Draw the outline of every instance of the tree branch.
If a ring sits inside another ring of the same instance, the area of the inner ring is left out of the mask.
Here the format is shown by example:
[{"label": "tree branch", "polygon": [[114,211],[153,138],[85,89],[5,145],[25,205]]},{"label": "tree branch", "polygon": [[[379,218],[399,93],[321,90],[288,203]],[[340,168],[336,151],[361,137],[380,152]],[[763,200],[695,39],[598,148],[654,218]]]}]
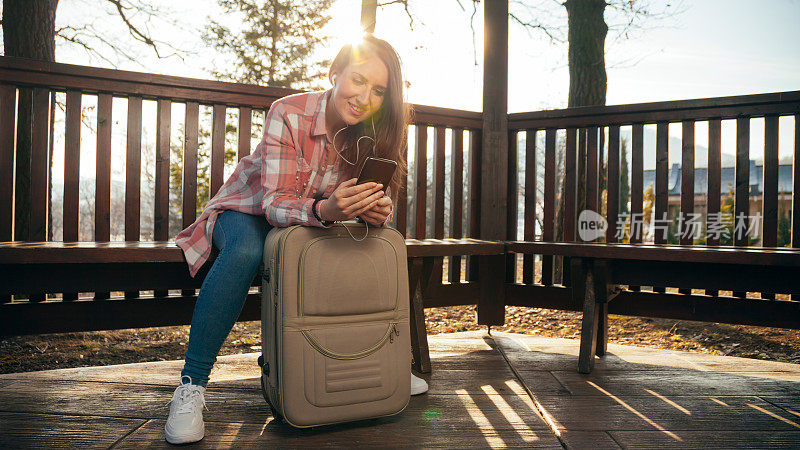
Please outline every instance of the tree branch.
[{"label": "tree branch", "polygon": [[408,0],[392,0],[381,3],[378,3],[378,7],[388,6],[394,4],[402,4],[404,8],[406,14],[409,20],[409,27],[411,31],[413,31],[414,19],[409,9],[409,5]]},{"label": "tree branch", "polygon": [[120,17],[127,26],[131,35],[137,40],[146,44],[152,47],[158,58],[162,58],[154,41],[150,37],[139,31],[137,27],[130,22],[125,13],[125,9],[121,3],[121,0],[105,0],[107,1],[115,6]]},{"label": "tree branch", "polygon": [[475,39],[476,33],[474,26],[474,20],[477,13],[477,0],[473,0],[473,11],[470,20],[470,27],[472,31],[473,45],[474,63],[475,67],[479,65],[477,57],[477,51]]},{"label": "tree branch", "polygon": [[551,32],[549,28],[538,23],[526,22],[522,20],[513,13],[509,12],[509,17],[519,24],[523,26],[528,30],[533,29],[538,29],[545,33],[549,37],[552,42],[557,42],[561,43],[566,42],[562,39],[558,38]]}]

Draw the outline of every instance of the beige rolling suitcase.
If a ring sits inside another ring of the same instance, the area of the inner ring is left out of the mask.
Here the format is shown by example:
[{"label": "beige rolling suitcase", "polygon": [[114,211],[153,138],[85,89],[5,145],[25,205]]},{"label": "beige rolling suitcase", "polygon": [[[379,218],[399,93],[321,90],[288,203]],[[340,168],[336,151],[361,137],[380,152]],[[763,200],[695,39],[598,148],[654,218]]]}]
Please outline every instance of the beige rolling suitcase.
[{"label": "beige rolling suitcase", "polygon": [[[368,237],[360,242],[355,241],[340,223],[328,229],[298,226],[271,229],[265,242],[262,314],[262,389],[274,416],[295,427],[307,427],[393,415],[403,411],[410,399],[410,361],[409,300],[406,251],[404,237],[395,229],[370,227]],[[365,235],[365,225],[348,223],[347,227],[357,239]]]}]

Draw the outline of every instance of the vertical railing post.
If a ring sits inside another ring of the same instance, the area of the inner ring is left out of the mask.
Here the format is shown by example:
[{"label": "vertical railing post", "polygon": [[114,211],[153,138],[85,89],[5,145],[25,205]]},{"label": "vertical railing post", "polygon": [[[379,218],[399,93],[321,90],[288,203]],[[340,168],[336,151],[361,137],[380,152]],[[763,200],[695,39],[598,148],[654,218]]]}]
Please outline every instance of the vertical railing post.
[{"label": "vertical railing post", "polygon": [[[506,238],[506,218],[508,194],[507,190],[508,164],[508,130],[507,107],[508,79],[508,2],[502,1],[484,2],[484,61],[481,195],[481,238],[493,240],[502,240]],[[480,272],[480,280],[482,287],[482,293],[478,307],[478,323],[486,325],[498,325],[504,323],[504,303],[503,286],[504,268],[486,267],[483,263]],[[505,258],[496,258],[502,267]],[[483,284],[491,283],[491,289]]]}]

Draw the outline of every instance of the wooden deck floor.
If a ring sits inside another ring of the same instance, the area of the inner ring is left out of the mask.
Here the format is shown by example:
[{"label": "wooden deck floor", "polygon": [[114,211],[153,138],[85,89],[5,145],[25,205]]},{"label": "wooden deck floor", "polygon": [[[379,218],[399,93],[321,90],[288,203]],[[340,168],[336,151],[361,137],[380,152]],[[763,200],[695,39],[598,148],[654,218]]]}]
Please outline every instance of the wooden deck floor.
[{"label": "wooden deck floor", "polygon": [[[406,411],[396,417],[297,431],[272,421],[260,392],[256,354],[221,357],[207,392],[206,437],[197,446],[214,447],[277,446],[287,448],[331,446],[338,447],[423,447],[666,448],[800,448],[800,365],[614,345],[609,346],[610,355],[598,360],[593,374],[586,376],[576,373],[578,341],[501,333],[466,332],[430,337],[433,370],[429,394],[413,397]],[[177,382],[181,361],[159,362],[0,375],[0,447],[112,447],[119,448],[168,447],[162,436],[167,403]]]}]

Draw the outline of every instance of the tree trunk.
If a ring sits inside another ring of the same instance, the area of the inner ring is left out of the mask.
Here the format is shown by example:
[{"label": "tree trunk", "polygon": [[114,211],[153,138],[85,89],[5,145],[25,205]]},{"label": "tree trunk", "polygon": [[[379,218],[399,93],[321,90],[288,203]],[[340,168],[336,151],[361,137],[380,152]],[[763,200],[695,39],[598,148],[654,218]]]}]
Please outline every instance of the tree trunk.
[{"label": "tree trunk", "polygon": [[[3,0],[3,30],[5,55],[42,60],[51,62],[55,60],[55,17],[58,0]],[[19,88],[18,107],[19,114],[17,132],[15,193],[15,211],[14,240],[27,240],[31,239],[30,222],[31,149],[32,141],[31,131],[32,119],[32,90],[28,88]]]},{"label": "tree trunk", "polygon": [[55,17],[58,0],[3,0],[3,27],[5,55],[49,61],[55,61]]},{"label": "tree trunk", "polygon": [[[568,107],[604,105],[606,101],[607,80],[604,57],[604,44],[608,29],[603,16],[606,4],[605,0],[567,0],[564,4],[568,14],[568,60],[570,77]],[[585,206],[586,178],[585,168],[586,142],[585,134],[581,131],[578,135],[578,168],[577,179],[578,187],[577,212],[576,217]],[[556,214],[555,235],[556,241],[562,241],[564,237],[563,219],[565,214],[564,207],[565,186],[562,182],[559,196],[561,200]],[[563,262],[563,258],[557,257],[554,261],[554,281],[568,284],[568,276],[562,276],[567,266]]]},{"label": "tree trunk", "polygon": [[570,78],[568,107],[605,105],[606,97],[607,81],[604,58],[604,44],[608,29],[603,16],[606,4],[604,0],[567,0],[565,4],[568,14],[568,35],[569,43],[568,58]]}]

